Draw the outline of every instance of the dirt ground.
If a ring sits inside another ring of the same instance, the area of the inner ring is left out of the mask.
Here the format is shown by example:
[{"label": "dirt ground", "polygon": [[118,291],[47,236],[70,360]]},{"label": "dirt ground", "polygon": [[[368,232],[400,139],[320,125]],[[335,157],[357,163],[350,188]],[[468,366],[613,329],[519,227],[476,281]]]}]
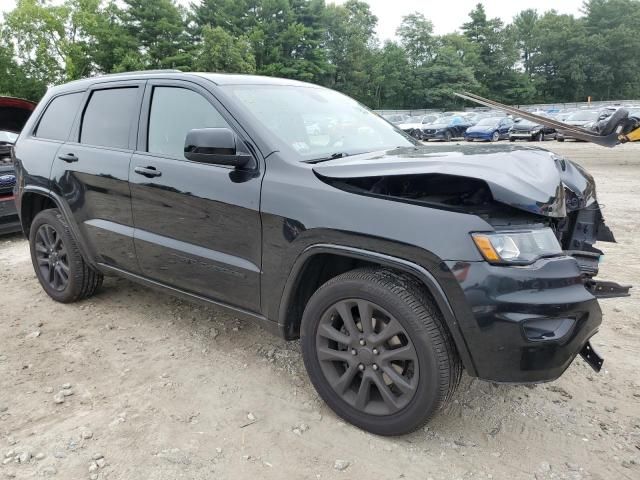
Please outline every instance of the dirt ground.
[{"label": "dirt ground", "polygon": [[[578,358],[561,379],[553,383],[528,387],[497,385],[464,377],[454,402],[424,429],[408,436],[389,439],[373,436],[342,422],[321,402],[306,377],[298,343],[281,341],[255,326],[219,312],[185,303],[120,279],[108,278],[98,296],[73,305],[56,304],[41,290],[32,270],[27,242],[18,235],[0,238],[0,479],[50,477],[64,479],[365,479],[640,479],[640,297],[636,290],[630,298],[602,301],[605,320],[593,343],[606,360],[604,370],[598,375]],[[584,144],[548,142],[544,145],[584,164],[596,178],[606,219],[620,243],[599,245],[607,252],[599,278],[639,284],[640,270],[640,145],[628,145],[611,150]]]}]

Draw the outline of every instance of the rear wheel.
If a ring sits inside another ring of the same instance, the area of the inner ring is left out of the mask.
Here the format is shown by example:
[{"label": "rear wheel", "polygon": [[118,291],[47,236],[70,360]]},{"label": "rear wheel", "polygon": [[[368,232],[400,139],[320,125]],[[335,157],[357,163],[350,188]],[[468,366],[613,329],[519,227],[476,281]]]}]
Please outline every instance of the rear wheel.
[{"label": "rear wheel", "polygon": [[82,257],[66,222],[58,209],[48,209],[37,214],[31,226],[29,238],[32,261],[37,278],[47,294],[55,300],[64,303],[69,303],[93,295],[102,283],[104,276],[87,265]]},{"label": "rear wheel", "polygon": [[444,140],[447,142],[451,142],[452,138],[452,135],[450,131],[446,131],[445,134]]},{"label": "rear wheel", "polygon": [[345,273],[327,282],[309,300],[303,316],[301,334],[304,361],[311,380],[321,397],[342,418],[367,431],[382,435],[398,435],[408,433],[424,425],[450,398],[459,381],[461,366],[449,334],[432,301],[412,278],[385,270],[359,269]]},{"label": "rear wheel", "polygon": [[498,142],[500,139],[500,135],[498,131],[494,132],[491,138],[491,141],[494,142]]}]

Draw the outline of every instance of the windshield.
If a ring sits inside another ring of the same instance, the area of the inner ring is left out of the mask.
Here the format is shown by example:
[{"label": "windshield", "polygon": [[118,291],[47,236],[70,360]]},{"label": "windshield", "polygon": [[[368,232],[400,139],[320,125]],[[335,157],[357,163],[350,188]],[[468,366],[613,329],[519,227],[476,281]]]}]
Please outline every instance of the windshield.
[{"label": "windshield", "polygon": [[344,156],[399,147],[411,147],[415,145],[412,139],[354,100],[329,89],[275,85],[231,85],[226,87],[254,119],[275,136],[277,140],[297,155],[300,161],[318,160],[334,156]]},{"label": "windshield", "polygon": [[479,126],[493,126],[497,125],[500,121],[502,119],[496,118],[484,118],[480,120],[479,120],[477,124]]},{"label": "windshield", "polygon": [[581,111],[571,114],[566,120],[573,121],[595,121],[598,117],[598,112],[594,111]]},{"label": "windshield", "polygon": [[540,125],[529,120],[521,119],[516,122],[515,126],[529,128],[532,127]]},{"label": "windshield", "polygon": [[14,144],[17,139],[19,135],[18,134],[14,132],[4,131],[0,131],[0,143],[9,143]]}]

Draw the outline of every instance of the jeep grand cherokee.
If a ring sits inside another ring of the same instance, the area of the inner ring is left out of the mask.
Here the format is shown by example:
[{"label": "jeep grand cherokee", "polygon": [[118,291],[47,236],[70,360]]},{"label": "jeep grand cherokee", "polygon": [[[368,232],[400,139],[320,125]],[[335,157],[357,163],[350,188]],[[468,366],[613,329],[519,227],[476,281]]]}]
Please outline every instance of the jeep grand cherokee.
[{"label": "jeep grand cherokee", "polygon": [[119,275],[181,297],[222,307],[252,320],[287,339],[301,338],[304,362],[316,391],[338,415],[368,431],[385,435],[403,434],[422,426],[452,397],[463,368],[471,376],[498,382],[544,382],[559,377],[579,353],[597,370],[602,361],[588,344],[602,321],[597,296],[626,294],[624,287],[595,281],[600,253],[593,245],[596,240],[615,241],[602,219],[592,177],[576,164],[536,147],[425,146],[355,101],[332,90],[290,80],[252,76],[160,71],[113,75],[77,81],[49,89],[15,144],[17,210],[30,244],[34,270],[44,290],[57,302],[73,302],[95,294],[106,274]]}]

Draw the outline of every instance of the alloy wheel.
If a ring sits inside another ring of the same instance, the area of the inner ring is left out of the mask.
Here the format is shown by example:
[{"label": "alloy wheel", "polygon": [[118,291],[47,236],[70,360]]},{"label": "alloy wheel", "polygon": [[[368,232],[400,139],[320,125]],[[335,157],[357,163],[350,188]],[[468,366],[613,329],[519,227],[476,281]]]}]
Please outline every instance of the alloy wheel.
[{"label": "alloy wheel", "polygon": [[348,404],[362,412],[374,415],[391,415],[401,410],[408,405],[416,393],[419,377],[419,367],[416,349],[405,329],[398,320],[380,307],[371,302],[361,299],[348,299],[339,301],[326,310],[319,323],[316,335],[316,346],[317,356],[323,375],[336,393]]},{"label": "alloy wheel", "polygon": [[46,281],[51,288],[57,291],[64,291],[69,282],[69,261],[66,249],[61,236],[54,227],[48,224],[42,224],[36,232],[35,246],[37,263],[43,280]]}]

